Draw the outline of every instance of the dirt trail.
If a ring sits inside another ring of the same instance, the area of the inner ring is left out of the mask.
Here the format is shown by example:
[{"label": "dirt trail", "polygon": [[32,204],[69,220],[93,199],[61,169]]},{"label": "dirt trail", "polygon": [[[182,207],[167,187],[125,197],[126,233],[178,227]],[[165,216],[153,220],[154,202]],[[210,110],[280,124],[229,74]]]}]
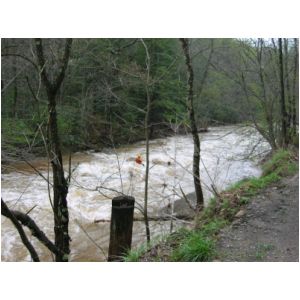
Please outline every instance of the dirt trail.
[{"label": "dirt trail", "polygon": [[288,261],[292,262],[299,261],[299,174],[283,179],[274,186],[267,188],[249,202],[239,214],[241,216],[228,227],[222,230],[217,243],[218,261]]}]

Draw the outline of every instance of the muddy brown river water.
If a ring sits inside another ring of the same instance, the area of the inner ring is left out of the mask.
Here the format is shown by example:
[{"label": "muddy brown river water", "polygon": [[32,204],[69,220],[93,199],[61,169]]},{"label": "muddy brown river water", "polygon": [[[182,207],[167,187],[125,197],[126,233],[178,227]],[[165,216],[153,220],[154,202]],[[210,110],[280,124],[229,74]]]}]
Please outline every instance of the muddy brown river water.
[{"label": "muddy brown river water", "polygon": [[[120,192],[134,196],[138,205],[143,205],[145,167],[135,163],[134,159],[138,153],[145,159],[145,142],[141,142],[121,147],[116,150],[108,149],[100,153],[88,152],[74,154],[72,161],[73,174],[68,196],[68,202],[70,217],[70,235],[72,239],[70,261],[104,261],[107,252],[109,239],[109,222],[101,223],[94,223],[95,220],[109,220],[111,211],[111,199]],[[261,154],[270,149],[258,133],[248,128],[241,128],[236,126],[212,127],[207,133],[200,134],[201,144],[201,177],[206,203],[211,196],[211,183],[215,185],[219,191],[244,178],[260,176],[261,170],[257,163]],[[158,215],[163,207],[173,204],[180,194],[180,185],[186,195],[194,191],[192,175],[193,142],[190,135],[178,135],[173,137],[151,140],[150,145],[149,209],[149,215]],[[53,217],[49,200],[47,182],[23,162],[10,166],[10,170],[1,176],[1,190],[2,196],[10,208],[26,212],[35,206],[30,215],[47,235],[53,240]],[[3,216],[1,222],[1,261],[30,261],[30,257],[12,224]],[[170,232],[170,222],[164,221],[150,223],[152,236],[156,237],[161,236]],[[133,235],[133,246],[145,242],[144,226],[143,222],[134,222]],[[45,261],[53,261],[52,257],[48,250],[27,233],[37,250],[41,259]],[[32,163],[47,177],[47,162],[43,160],[38,160]],[[176,221],[173,227],[179,227],[184,225],[183,221]],[[65,170],[69,170],[66,162]],[[135,214],[140,214],[137,208]]]}]

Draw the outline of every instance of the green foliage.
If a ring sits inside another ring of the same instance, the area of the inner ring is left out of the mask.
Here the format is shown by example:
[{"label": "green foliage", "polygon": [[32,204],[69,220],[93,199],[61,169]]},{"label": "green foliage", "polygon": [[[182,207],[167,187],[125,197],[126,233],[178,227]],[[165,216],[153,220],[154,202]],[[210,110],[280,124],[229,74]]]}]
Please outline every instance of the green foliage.
[{"label": "green foliage", "polygon": [[[115,144],[133,142],[143,138],[146,101],[146,78],[147,72],[145,48],[139,39],[107,39],[74,39],[71,57],[63,84],[57,98],[58,124],[62,146],[66,148],[98,148],[110,146],[109,134],[113,134]],[[273,97],[267,97],[267,102],[261,101],[262,92],[257,66],[252,63],[257,50],[250,41],[233,39],[214,39],[214,50],[212,61],[214,67],[210,66],[203,89],[201,85],[209,54],[211,44],[209,39],[191,39],[190,44],[191,55],[193,59],[194,79],[194,100],[196,121],[198,125],[204,121],[208,123],[232,123],[252,121],[251,112],[265,133],[269,132],[265,109],[272,107],[273,124],[275,129],[280,119],[280,110]],[[186,101],[187,91],[186,68],[179,39],[144,39],[149,51],[150,59],[150,82],[149,87],[151,103],[150,123],[156,125],[151,127],[151,136],[155,137],[168,127],[169,123],[187,124]],[[43,85],[39,87],[39,77],[33,65],[26,68],[26,77],[21,73],[13,84],[8,87],[2,95],[2,104],[3,132],[9,146],[26,148],[27,143],[25,135],[31,137],[40,121],[47,121],[47,96]],[[266,75],[266,87],[270,95],[274,95],[274,59],[268,50],[269,45],[262,49]],[[16,52],[26,56],[31,56],[30,39],[3,39],[3,50],[13,48]],[[4,56],[2,75],[5,86],[16,72],[20,71],[23,61]],[[45,54],[55,62],[62,52],[63,41],[47,39],[45,43]],[[244,90],[237,82],[237,74],[241,74],[241,67],[245,70],[246,84],[251,91],[246,99]],[[13,116],[18,124],[13,127],[22,126],[13,130],[8,119]],[[29,88],[28,82],[35,93],[38,89],[40,102],[34,98]],[[287,166],[282,172],[294,172],[295,166]],[[298,134],[292,137],[292,144],[298,144]],[[36,141],[38,145],[42,145],[40,137]],[[289,60],[294,57],[291,49]],[[49,77],[53,76],[49,68]]]},{"label": "green foliage", "polygon": [[226,124],[231,124],[240,122],[244,120],[243,115],[241,114],[243,102],[234,97],[234,93],[236,92],[236,86],[232,80],[221,73],[213,70],[210,70],[208,82],[204,87],[203,91],[200,98],[195,100],[196,102],[197,113],[196,115],[197,119],[203,119],[204,117],[209,120],[213,120],[225,123]]},{"label": "green foliage", "polygon": [[281,178],[277,173],[274,172],[269,174],[268,175],[257,178],[253,178],[245,179],[239,182],[232,186],[229,190],[229,192],[233,193],[233,194],[237,192],[241,193],[242,197],[240,198],[240,202],[241,204],[246,203],[248,202],[249,196],[254,196],[260,189],[264,188],[277,181]]},{"label": "green foliage", "polygon": [[217,217],[212,217],[209,221],[199,228],[194,230],[181,229],[171,235],[169,239],[169,244],[175,245],[173,250],[170,256],[170,261],[184,261],[188,262],[205,261],[210,261],[215,254],[214,236],[220,231],[220,229],[227,225],[227,221],[225,219]]},{"label": "green foliage", "polygon": [[212,198],[210,201],[208,206],[204,208],[203,212],[202,212],[196,220],[196,227],[200,229],[205,228],[206,225],[211,223],[212,222],[213,222],[211,226],[213,226],[214,222],[217,222],[216,226],[219,225],[221,226],[225,224],[228,220],[232,220],[237,211],[239,206],[243,204],[241,203],[236,203],[235,198],[234,200],[224,197],[220,199]]},{"label": "green foliage", "polygon": [[201,233],[206,236],[212,236],[216,234],[220,231],[220,229],[227,225],[228,223],[225,219],[216,217],[214,217],[214,218],[210,220],[211,221],[207,223],[201,227]]},{"label": "green foliage", "polygon": [[273,183],[277,182],[281,177],[292,175],[298,172],[298,162],[295,158],[295,154],[291,151],[282,149],[278,149],[267,162],[263,164],[262,169],[263,169],[263,173],[261,177],[257,178],[244,179],[236,183],[229,188],[228,192],[232,194],[238,192],[242,195],[240,199],[240,203],[245,203],[248,201],[248,197],[256,194],[259,190],[268,186]]},{"label": "green foliage", "polygon": [[172,233],[168,236],[167,235],[166,240],[169,244],[178,245],[179,245],[184,238],[190,233],[190,230],[186,228],[182,227],[183,228],[180,228],[176,231]]},{"label": "green foliage", "polygon": [[153,247],[155,246],[166,239],[168,237],[161,236],[163,237],[155,237],[149,242],[151,243],[145,243],[138,246],[129,250],[123,257],[124,261],[127,262],[136,262],[140,261],[141,257],[148,251]]},{"label": "green foliage", "polygon": [[[228,192],[233,194],[239,192],[241,195],[239,202],[240,204],[244,204],[248,202],[249,198],[249,196],[254,196],[260,189],[264,188],[277,181],[282,177],[277,174],[277,172],[273,172],[269,174],[268,175],[257,178],[253,178],[245,179],[237,183],[231,187],[228,191]],[[223,205],[225,209],[227,204],[228,206],[229,201],[225,199]]]},{"label": "green foliage", "polygon": [[240,202],[239,200],[240,205],[244,205],[248,203],[250,199],[248,198],[250,197],[242,196],[240,198]]},{"label": "green foliage", "polygon": [[59,106],[57,112],[57,120],[59,133],[62,145],[66,147],[70,148],[78,143],[80,144],[82,140],[80,119],[77,115],[77,111],[75,107],[64,105],[66,106]]},{"label": "green foliage", "polygon": [[194,231],[190,231],[184,238],[178,247],[172,252],[171,257],[171,261],[194,262],[203,262],[211,260],[215,252],[214,247],[214,242],[205,236],[202,232]]},{"label": "green foliage", "polygon": [[1,132],[2,144],[5,145],[11,145],[11,146],[24,148],[28,145],[27,141],[31,141],[34,135],[33,131],[28,124],[28,120],[11,118],[2,118],[1,123]]},{"label": "green foliage", "polygon": [[[112,132],[115,143],[121,143],[132,142],[143,138],[146,97],[145,80],[147,71],[145,62],[146,54],[145,49],[140,40],[126,39],[75,39],[72,48],[72,56],[70,60],[63,86],[57,99],[58,125],[62,146],[66,148],[96,147],[109,145],[108,137]],[[186,72],[180,44],[177,39],[144,39],[149,51],[151,65],[150,70],[151,83],[149,87],[152,105],[151,106],[150,123],[155,124],[153,135],[158,131],[166,128],[169,123],[186,123],[187,118],[186,109]],[[211,118],[228,121],[224,115],[233,116],[233,112],[228,110],[229,106],[224,101],[224,92],[230,83],[226,77],[219,72],[213,71],[209,80],[209,87],[203,91],[203,99],[199,102],[195,100],[199,118]],[[36,130],[36,123],[41,124],[40,120],[36,119],[38,107],[36,101],[32,96],[25,80],[18,80],[17,116],[21,119],[32,119],[32,124],[28,124],[30,132]],[[9,116],[13,114],[14,100],[14,88],[10,87],[4,97],[2,116]],[[195,91],[197,95],[197,84],[201,81],[202,71],[205,64],[205,57],[199,54],[195,61]],[[41,101],[39,109],[41,113],[46,109],[46,91],[41,87],[39,97]],[[33,90],[37,90],[37,77],[34,69],[28,74]],[[22,137],[11,138],[12,145],[25,147],[26,140]],[[194,40],[197,47],[207,48],[209,40],[204,39]],[[220,41],[220,43],[231,44],[231,40]],[[233,99],[230,91],[226,99]],[[47,47],[51,44],[51,40],[47,40]],[[7,67],[7,74],[12,71]],[[8,123],[5,129],[10,128]]]},{"label": "green foliage", "polygon": [[296,162],[295,161],[293,152],[289,151],[290,150],[279,149],[279,150],[275,152],[270,160],[263,165],[263,174],[264,176],[269,175],[273,173],[279,176],[286,176],[294,174],[298,171],[298,163]]},{"label": "green foliage", "polygon": [[144,244],[134,249],[131,249],[123,258],[125,262],[138,262],[140,258],[149,248]]},{"label": "green foliage", "polygon": [[245,178],[231,185],[228,189],[229,192],[233,192],[239,189],[246,184],[249,180],[249,178]]}]

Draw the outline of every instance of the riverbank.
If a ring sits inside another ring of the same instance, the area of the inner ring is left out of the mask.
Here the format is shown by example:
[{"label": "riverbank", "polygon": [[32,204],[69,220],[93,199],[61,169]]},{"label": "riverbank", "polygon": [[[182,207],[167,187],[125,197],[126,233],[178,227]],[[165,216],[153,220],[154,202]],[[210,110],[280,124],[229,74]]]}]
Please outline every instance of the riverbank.
[{"label": "riverbank", "polygon": [[209,205],[197,218],[190,229],[182,229],[168,236],[161,242],[155,245],[146,251],[132,250],[125,260],[130,261],[299,261],[298,241],[299,213],[299,197],[298,154],[293,152],[280,150],[271,157],[263,166],[263,174],[260,178],[244,180],[238,183],[226,191],[221,193],[219,197],[212,199]]},{"label": "riverbank", "polygon": [[[45,151],[44,144],[41,137],[37,138],[36,133],[22,127],[18,128],[18,122],[12,126],[13,129],[6,127],[2,130],[1,162],[2,165],[10,165],[25,159],[28,161],[33,161],[45,158]],[[92,151],[99,152],[114,148],[117,149],[121,147],[125,147],[145,140],[144,129],[132,132],[131,136],[119,136],[113,140],[110,138],[108,133],[106,133],[102,136],[95,137],[93,143],[85,143],[81,142],[73,143],[66,143],[62,139],[62,149],[63,155],[68,155],[72,153],[87,151]],[[164,126],[153,126],[150,135],[150,140],[169,137],[176,135],[187,135],[190,131],[188,127],[183,125],[177,128],[177,132],[174,131],[175,125],[168,124]],[[209,131],[209,127],[199,128],[198,133],[205,133]],[[209,126],[210,127],[218,127],[219,123],[215,122]],[[222,125],[222,126],[229,125],[229,124]]]}]

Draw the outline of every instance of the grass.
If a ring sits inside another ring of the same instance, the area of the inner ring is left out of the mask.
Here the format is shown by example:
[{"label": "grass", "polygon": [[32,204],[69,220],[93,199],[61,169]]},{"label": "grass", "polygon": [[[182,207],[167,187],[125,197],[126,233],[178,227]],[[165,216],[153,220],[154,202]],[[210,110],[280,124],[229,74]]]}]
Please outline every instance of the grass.
[{"label": "grass", "polygon": [[202,262],[211,260],[214,255],[215,250],[214,249],[214,242],[203,234],[202,232],[196,231],[190,231],[184,238],[178,247],[174,249],[171,255],[171,261],[194,262]]},{"label": "grass", "polygon": [[146,245],[144,244],[134,249],[131,249],[123,258],[125,262],[138,262],[140,258],[143,254],[149,250],[149,247]]},{"label": "grass", "polygon": [[210,261],[215,255],[215,243],[214,238],[216,234],[220,231],[220,229],[227,225],[227,221],[221,218],[214,218],[197,230],[189,230],[181,231],[179,237],[177,236],[178,241],[178,245],[174,248],[170,255],[170,261],[195,262],[201,262]]},{"label": "grass", "polygon": [[166,239],[168,237],[157,237],[153,239],[152,239],[149,244],[146,243],[138,246],[129,250],[123,257],[124,262],[138,262],[143,255],[152,248],[158,244]]},{"label": "grass", "polygon": [[214,218],[209,222],[202,226],[201,231],[205,236],[209,236],[210,237],[216,235],[220,230],[221,229],[229,223],[224,219],[220,218]]},{"label": "grass", "polygon": [[233,193],[238,192],[244,195],[248,196],[252,196],[256,194],[259,190],[268,186],[273,183],[278,181],[283,177],[292,175],[298,172],[299,167],[296,155],[294,152],[287,150],[280,149],[275,152],[272,156],[270,160],[263,164],[262,168],[263,172],[262,176],[260,178],[256,178],[244,179],[236,183],[230,187],[227,191]]},{"label": "grass", "polygon": [[259,191],[260,190],[268,186],[273,183],[278,181],[281,177],[277,173],[273,172],[265,176],[263,176],[259,178],[252,178],[245,182],[243,186],[242,185],[243,190],[243,194],[247,196],[252,196],[256,195]]},{"label": "grass", "polygon": [[270,174],[274,174],[274,173],[281,177],[286,176],[292,175],[298,171],[298,163],[295,163],[295,156],[296,154],[291,151],[281,149],[279,150],[273,154],[272,158],[263,165],[263,177]]}]

